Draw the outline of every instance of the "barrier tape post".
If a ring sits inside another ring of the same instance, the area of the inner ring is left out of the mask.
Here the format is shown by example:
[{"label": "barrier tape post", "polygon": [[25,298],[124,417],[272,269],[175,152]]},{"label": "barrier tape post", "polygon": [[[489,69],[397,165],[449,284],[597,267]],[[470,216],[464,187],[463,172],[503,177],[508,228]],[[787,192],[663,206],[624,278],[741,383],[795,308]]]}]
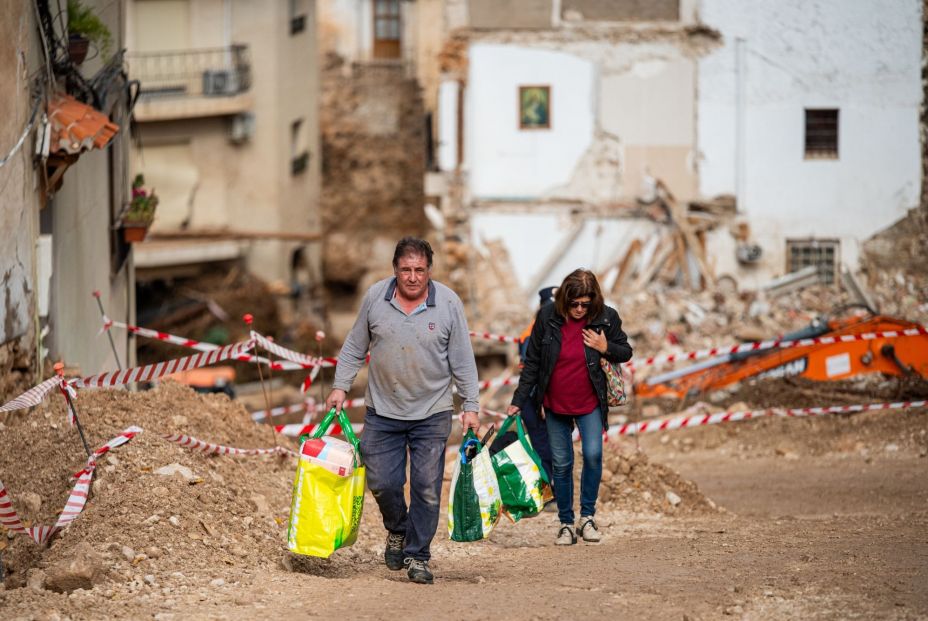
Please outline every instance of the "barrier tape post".
[{"label": "barrier tape post", "polygon": [[[89,459],[93,453],[92,452],[85,436],[84,431],[79,419],[78,414],[68,387],[62,384],[61,391],[66,401],[70,414],[73,418],[76,427]],[[56,373],[63,381],[64,367],[63,363],[59,362],[53,366]]]},{"label": "barrier tape post", "polygon": [[[315,334],[315,339],[317,343],[317,348],[318,358],[322,360],[322,342],[325,337],[325,333],[318,329]],[[325,389],[324,372],[319,366],[319,373],[320,377],[319,382],[320,403],[325,403]]]},{"label": "barrier tape post", "polygon": [[[256,365],[258,372],[266,405],[267,412],[270,412],[271,408],[270,399],[267,386],[265,384],[260,361],[256,360]],[[252,314],[246,313],[243,317],[244,322],[249,326],[249,330],[253,330],[253,323],[254,319]],[[270,419],[269,413],[266,422]],[[269,352],[270,354],[270,350],[265,350]]]},{"label": "barrier tape post", "polygon": [[[122,370],[122,366],[120,360],[111,332],[107,329],[107,334],[109,341],[115,360],[118,370]],[[96,300],[102,318],[106,321],[107,317],[101,301],[101,293],[99,290],[95,290],[92,295]]]}]

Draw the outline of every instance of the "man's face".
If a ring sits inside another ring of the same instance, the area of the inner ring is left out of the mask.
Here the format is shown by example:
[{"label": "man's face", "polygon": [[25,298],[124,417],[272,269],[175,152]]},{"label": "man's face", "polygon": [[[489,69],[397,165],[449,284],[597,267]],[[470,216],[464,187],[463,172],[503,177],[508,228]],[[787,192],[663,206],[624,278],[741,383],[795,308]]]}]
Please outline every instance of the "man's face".
[{"label": "man's face", "polygon": [[416,300],[426,295],[430,272],[426,257],[420,254],[407,254],[400,258],[395,269],[395,275],[397,279],[398,294],[405,299]]}]

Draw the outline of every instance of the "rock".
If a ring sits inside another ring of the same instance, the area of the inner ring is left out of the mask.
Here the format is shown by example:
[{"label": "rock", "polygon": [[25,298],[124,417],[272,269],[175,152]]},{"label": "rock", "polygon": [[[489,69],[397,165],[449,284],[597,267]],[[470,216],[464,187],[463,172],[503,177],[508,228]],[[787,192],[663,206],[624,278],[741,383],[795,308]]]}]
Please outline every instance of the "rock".
[{"label": "rock", "polygon": [[117,466],[119,465],[119,461],[117,457],[111,453],[110,452],[107,456],[107,461],[110,465]]},{"label": "rock", "polygon": [[149,574],[144,576],[144,581],[148,584],[154,586],[156,581],[155,579],[155,575]]},{"label": "rock", "polygon": [[174,415],[171,420],[173,424],[180,427],[184,427],[188,425],[188,420],[186,416],[182,415]]},{"label": "rock", "polygon": [[146,519],[143,523],[143,524],[148,525],[153,525],[159,522],[160,520],[160,516],[156,514],[155,514]]},{"label": "rock", "polygon": [[265,496],[261,494],[254,494],[251,496],[251,500],[254,505],[257,512],[261,514],[268,514],[270,510],[268,502]]},{"label": "rock", "polygon": [[641,412],[642,418],[647,419],[654,418],[659,416],[663,413],[661,409],[658,405],[650,404],[642,407]]},{"label": "rock", "polygon": [[631,466],[629,462],[625,460],[622,460],[619,467],[620,470],[623,475],[628,475],[631,470]]},{"label": "rock", "polygon": [[763,341],[768,337],[767,331],[760,327],[748,325],[743,325],[735,329],[734,335],[737,340],[746,342]]},{"label": "rock", "polygon": [[122,546],[121,551],[122,555],[130,562],[134,560],[136,556],[135,550],[128,546]]},{"label": "rock", "polygon": [[612,489],[607,485],[601,483],[599,489],[598,495],[598,499],[603,502],[607,502],[611,499],[612,495]]},{"label": "rock", "polygon": [[188,467],[181,465],[176,462],[154,470],[154,474],[165,476],[171,476],[178,474],[185,480],[188,482],[198,478]]},{"label": "rock", "polygon": [[667,501],[674,507],[678,506],[682,502],[682,498],[672,491],[666,491],[666,497]]},{"label": "rock", "polygon": [[225,585],[225,580],[221,578],[216,578],[210,582],[210,586],[217,587],[221,587]]},{"label": "rock", "polygon": [[145,551],[146,555],[150,558],[157,559],[161,557],[163,553],[162,553],[161,549],[155,546],[149,546]]},{"label": "rock", "polygon": [[743,402],[738,402],[731,405],[726,408],[726,411],[730,412],[734,412],[749,411],[752,409],[747,403]]},{"label": "rock", "polygon": [[170,524],[176,527],[180,527],[180,521],[178,516],[174,515],[168,519],[168,520]]},{"label": "rock", "polygon": [[889,443],[883,448],[887,452],[898,452],[899,448],[898,444],[893,443]]},{"label": "rock", "polygon": [[45,589],[46,576],[45,572],[40,569],[33,568],[28,571],[26,583],[28,587],[36,591],[41,591]]},{"label": "rock", "polygon": [[603,468],[602,473],[602,479],[601,477],[602,482],[606,483],[610,482],[613,478],[613,471],[607,468]]},{"label": "rock", "polygon": [[25,507],[32,516],[36,516],[41,508],[42,500],[40,496],[36,493],[31,491],[28,491],[21,494],[17,500]]},{"label": "rock", "polygon": [[744,613],[742,605],[736,605],[734,606],[730,606],[725,608],[723,612],[726,615],[740,615]]},{"label": "rock", "polygon": [[46,588],[55,592],[69,593],[77,589],[90,589],[103,578],[104,572],[103,561],[90,545],[82,542],[74,548],[71,558],[62,560],[49,567],[47,573]]}]

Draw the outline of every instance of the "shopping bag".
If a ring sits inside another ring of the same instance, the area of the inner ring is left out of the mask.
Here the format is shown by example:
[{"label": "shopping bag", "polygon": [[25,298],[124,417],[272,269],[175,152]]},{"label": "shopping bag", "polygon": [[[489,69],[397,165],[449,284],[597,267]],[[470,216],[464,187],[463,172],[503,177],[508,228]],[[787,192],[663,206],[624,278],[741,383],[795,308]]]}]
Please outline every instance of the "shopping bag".
[{"label": "shopping bag", "polygon": [[607,403],[609,407],[615,407],[625,405],[627,400],[623,375],[619,363],[612,363],[601,357],[600,364],[606,379],[607,389]]},{"label": "shopping bag", "polygon": [[474,434],[472,430],[468,430],[463,439],[454,467],[449,495],[448,516],[448,531],[451,539],[460,542],[476,541],[487,538],[500,517],[501,505],[500,494],[489,451],[483,446]]},{"label": "shopping bag", "polygon": [[[327,437],[323,448],[318,444],[337,416],[334,407],[326,416],[313,434],[302,442],[294,484],[288,532],[288,549],[296,554],[327,558],[338,548],[350,546],[356,541],[363,508],[365,484],[365,468],[361,459],[358,439],[353,432],[350,421],[344,411],[338,413],[337,418],[354,459],[349,468],[342,463],[344,446]],[[332,455],[327,455],[325,450],[332,451]]]},{"label": "shopping bag", "polygon": [[524,428],[521,415],[507,417],[498,432],[501,437],[515,424],[517,439],[492,455],[492,463],[499,486],[503,512],[515,523],[523,518],[537,515],[543,508],[546,500],[552,497],[548,476],[542,466],[540,458],[533,448]]}]

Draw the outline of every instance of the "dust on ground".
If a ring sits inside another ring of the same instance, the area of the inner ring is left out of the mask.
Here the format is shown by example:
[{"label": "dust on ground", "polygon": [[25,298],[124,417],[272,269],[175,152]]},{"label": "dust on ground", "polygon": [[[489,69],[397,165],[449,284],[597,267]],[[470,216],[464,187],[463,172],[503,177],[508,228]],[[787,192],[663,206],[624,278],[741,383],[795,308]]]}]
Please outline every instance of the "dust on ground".
[{"label": "dust on ground", "polygon": [[[928,420],[925,409],[905,413],[881,412],[817,419],[813,430],[790,432],[786,427],[807,421],[754,421],[674,432],[692,439],[686,452],[657,434],[608,442],[605,451],[606,479],[596,519],[606,535],[603,544],[555,548],[556,515],[548,513],[512,524],[502,519],[487,541],[464,545],[447,540],[443,512],[433,549],[434,587],[413,585],[381,564],[384,534],[375,502],[368,496],[358,543],[326,560],[296,558],[285,552],[285,529],[294,464],[292,458],[210,456],[164,442],[156,433],[184,432],[211,441],[245,448],[268,447],[284,441],[223,395],[199,396],[185,387],[167,382],[152,392],[82,391],[77,404],[95,446],[134,423],[147,430],[102,460],[85,513],[44,550],[23,536],[6,537],[2,560],[9,573],[0,600],[6,619],[186,618],[207,619],[281,616],[455,618],[554,619],[568,615],[592,618],[691,619],[869,618],[912,619],[928,616],[926,584],[928,493],[921,448]],[[49,524],[67,497],[69,475],[85,461],[75,430],[67,426],[60,402],[53,400],[32,412],[6,416],[1,434],[0,475],[25,518]],[[75,558],[96,568],[93,583],[63,594],[48,589]],[[755,443],[764,450],[729,451],[704,431],[726,434],[737,429],[733,443]],[[154,473],[171,463],[190,468],[190,477]],[[784,436],[793,442],[781,455],[773,445]]]}]

